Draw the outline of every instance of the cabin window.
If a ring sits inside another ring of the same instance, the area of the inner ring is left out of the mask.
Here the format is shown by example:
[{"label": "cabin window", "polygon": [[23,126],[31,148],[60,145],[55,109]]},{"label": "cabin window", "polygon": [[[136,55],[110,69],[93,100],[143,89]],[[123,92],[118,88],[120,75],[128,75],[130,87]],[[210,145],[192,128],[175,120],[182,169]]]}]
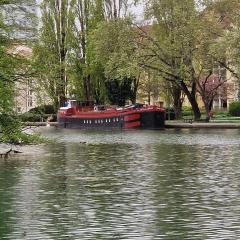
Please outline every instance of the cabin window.
[{"label": "cabin window", "polygon": [[119,120],[117,117],[116,119],[117,123]]},{"label": "cabin window", "polygon": [[84,119],[84,123],[85,125],[85,121]]},{"label": "cabin window", "polygon": [[89,121],[90,125],[92,122],[90,119]]},{"label": "cabin window", "polygon": [[115,118],[113,118],[113,122],[115,122]]},{"label": "cabin window", "polygon": [[101,123],[103,123],[103,120],[101,120]]},{"label": "cabin window", "polygon": [[95,124],[97,124],[97,120],[95,120]]},{"label": "cabin window", "polygon": [[105,119],[106,123],[108,122],[107,118],[106,121]]}]

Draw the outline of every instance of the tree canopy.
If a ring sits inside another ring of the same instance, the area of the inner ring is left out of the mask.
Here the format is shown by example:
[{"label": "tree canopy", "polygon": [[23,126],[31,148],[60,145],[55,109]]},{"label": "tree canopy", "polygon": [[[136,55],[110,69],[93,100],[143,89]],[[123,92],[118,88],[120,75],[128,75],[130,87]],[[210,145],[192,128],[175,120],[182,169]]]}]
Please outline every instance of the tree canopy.
[{"label": "tree canopy", "polygon": [[[24,38],[34,40],[32,68],[40,89],[46,91],[56,108],[63,105],[66,99],[70,97],[80,99],[93,100],[98,103],[106,103],[124,105],[127,100],[135,102],[138,96],[146,96],[150,103],[150,97],[161,94],[171,100],[176,114],[180,117],[183,100],[185,96],[191,105],[196,120],[200,120],[201,114],[197,98],[201,97],[207,114],[211,109],[213,100],[216,94],[221,94],[221,89],[229,87],[224,83],[228,80],[220,75],[216,78],[214,71],[216,65],[230,72],[235,78],[239,79],[240,60],[239,56],[240,20],[239,15],[240,5],[238,0],[144,0],[140,1],[120,0],[42,0],[39,17],[40,27],[36,36],[36,4],[35,0],[27,1],[0,0],[1,9],[0,18],[0,89],[1,93],[0,108],[2,112],[10,111],[14,97],[14,82],[20,78],[25,61],[18,56],[11,55],[8,50],[12,42],[18,42]],[[130,12],[129,6],[133,3],[141,3],[145,8],[145,21],[141,25],[137,24]]]}]

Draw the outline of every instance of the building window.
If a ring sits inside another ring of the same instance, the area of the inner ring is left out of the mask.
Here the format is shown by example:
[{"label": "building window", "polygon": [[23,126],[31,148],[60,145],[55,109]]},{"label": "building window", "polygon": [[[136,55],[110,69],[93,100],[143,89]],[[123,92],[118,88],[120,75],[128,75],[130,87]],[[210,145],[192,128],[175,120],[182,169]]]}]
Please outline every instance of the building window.
[{"label": "building window", "polygon": [[215,63],[213,67],[213,74],[217,75],[222,81],[225,81],[226,79],[226,70],[223,66],[222,68],[218,63]]},{"label": "building window", "polygon": [[28,107],[32,107],[33,105],[32,97],[28,97],[28,104],[27,102]]}]

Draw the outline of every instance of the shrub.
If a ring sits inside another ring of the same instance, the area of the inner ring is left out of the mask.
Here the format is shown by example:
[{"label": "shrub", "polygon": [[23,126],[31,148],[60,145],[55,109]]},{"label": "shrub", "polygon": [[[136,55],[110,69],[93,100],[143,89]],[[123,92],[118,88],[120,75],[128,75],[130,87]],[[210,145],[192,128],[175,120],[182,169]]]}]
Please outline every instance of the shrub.
[{"label": "shrub", "polygon": [[189,106],[183,106],[182,109],[182,116],[192,116],[193,115],[192,108]]},{"label": "shrub", "polygon": [[237,102],[232,102],[229,106],[229,114],[232,116],[240,116],[240,101],[235,101]]},{"label": "shrub", "polygon": [[57,118],[56,114],[36,114],[31,112],[27,112],[25,113],[24,113],[20,115],[19,116],[19,117],[22,122],[40,122],[44,121],[45,122],[50,115],[52,118],[51,120],[52,122],[57,120]]},{"label": "shrub", "polygon": [[39,114],[55,114],[56,112],[53,105],[42,105],[37,107],[30,109],[32,110],[29,110],[30,113]]},{"label": "shrub", "polygon": [[184,116],[192,116],[193,114],[193,112],[191,111],[183,111],[182,114]]},{"label": "shrub", "polygon": [[175,113],[173,108],[166,108],[166,120],[175,120]]},{"label": "shrub", "polygon": [[20,120],[17,115],[12,114],[8,114],[4,113],[5,114],[0,114],[0,131],[1,129],[0,136],[0,142],[2,142],[14,144],[31,144],[44,142],[44,139],[41,138],[40,135],[36,134],[30,134],[23,131],[21,122],[18,120]]},{"label": "shrub", "polygon": [[192,111],[192,107],[190,106],[182,106],[182,111],[185,112],[186,111],[187,112],[191,112]]}]

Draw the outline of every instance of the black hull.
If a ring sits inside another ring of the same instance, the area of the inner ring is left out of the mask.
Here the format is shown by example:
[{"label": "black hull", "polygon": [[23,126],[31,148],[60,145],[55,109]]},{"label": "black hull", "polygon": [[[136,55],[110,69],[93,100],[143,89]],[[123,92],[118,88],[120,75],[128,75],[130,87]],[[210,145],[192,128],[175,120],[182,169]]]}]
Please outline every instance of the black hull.
[{"label": "black hull", "polygon": [[141,118],[141,124],[140,128],[145,129],[163,129],[165,124],[165,113],[161,112],[142,112],[141,115],[140,120]]},{"label": "black hull", "polygon": [[129,114],[124,114],[120,116],[113,116],[106,118],[107,117],[91,118],[92,117],[86,118],[82,118],[79,116],[72,116],[58,117],[58,123],[59,127],[65,128],[82,129],[107,129],[111,128],[118,129],[129,129],[133,128],[146,129],[163,129],[165,120],[165,113],[157,111],[155,112],[144,112],[138,113],[139,118],[130,118],[137,113],[132,114],[128,113]]}]

